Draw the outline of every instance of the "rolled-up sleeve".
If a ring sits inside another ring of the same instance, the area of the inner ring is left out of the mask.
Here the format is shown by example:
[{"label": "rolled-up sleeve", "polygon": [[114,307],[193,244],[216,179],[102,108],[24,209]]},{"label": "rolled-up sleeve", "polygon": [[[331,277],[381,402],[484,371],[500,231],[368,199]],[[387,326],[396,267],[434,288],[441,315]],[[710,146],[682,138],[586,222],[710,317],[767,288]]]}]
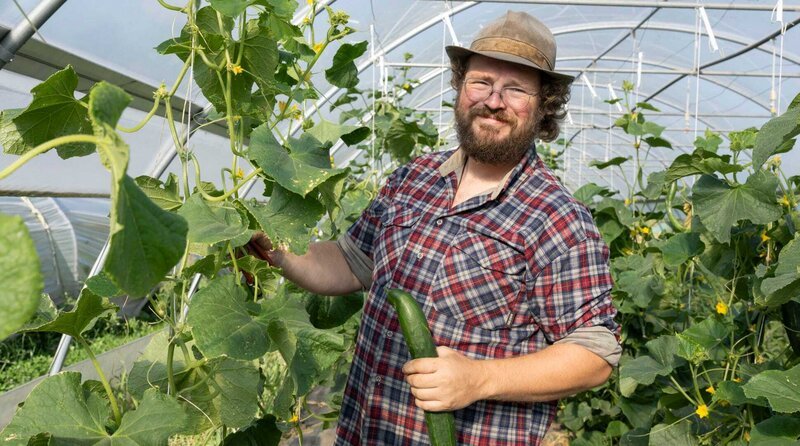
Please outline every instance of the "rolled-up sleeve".
[{"label": "rolled-up sleeve", "polygon": [[536,278],[532,290],[531,301],[535,319],[550,343],[559,341],[582,327],[604,327],[611,333],[618,335],[619,327],[613,319],[617,312],[612,303],[610,291],[613,284],[609,269],[607,245],[598,237],[589,236],[578,242],[548,264]]}]

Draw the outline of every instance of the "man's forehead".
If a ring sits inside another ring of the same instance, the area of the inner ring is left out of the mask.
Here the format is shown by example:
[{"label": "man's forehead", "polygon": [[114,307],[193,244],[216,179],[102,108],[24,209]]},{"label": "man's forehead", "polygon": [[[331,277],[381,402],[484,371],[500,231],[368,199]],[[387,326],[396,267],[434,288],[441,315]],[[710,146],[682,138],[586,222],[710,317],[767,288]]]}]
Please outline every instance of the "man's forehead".
[{"label": "man's forehead", "polygon": [[510,76],[520,80],[524,80],[530,82],[538,82],[542,76],[536,69],[513,63],[478,55],[474,55],[467,61],[467,72],[478,72],[490,74]]}]

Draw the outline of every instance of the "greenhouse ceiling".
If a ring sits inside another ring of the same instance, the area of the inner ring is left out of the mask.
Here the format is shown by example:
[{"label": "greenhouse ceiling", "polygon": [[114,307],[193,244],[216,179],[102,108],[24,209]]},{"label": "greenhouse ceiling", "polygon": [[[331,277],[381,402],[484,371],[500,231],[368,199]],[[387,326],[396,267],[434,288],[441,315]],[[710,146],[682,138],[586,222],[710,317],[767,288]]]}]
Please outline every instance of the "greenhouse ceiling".
[{"label": "greenhouse ceiling", "polygon": [[[632,141],[627,135],[610,129],[623,108],[612,99],[624,96],[623,82],[633,83],[630,102],[647,101],[661,112],[646,111],[649,119],[665,127],[663,135],[677,151],[691,151],[695,139],[709,129],[722,133],[761,125],[788,105],[800,89],[800,32],[795,25],[800,21],[800,2],[767,0],[729,1],[606,1],[602,0],[498,1],[317,0],[319,14],[326,15],[323,5],[348,13],[357,32],[347,37],[348,42],[368,41],[371,47],[357,62],[361,90],[380,90],[404,69],[418,84],[403,102],[414,109],[428,112],[451,148],[456,144],[449,105],[453,98],[443,46],[458,43],[468,45],[484,24],[510,9],[527,11],[545,22],[555,34],[558,46],[557,68],[576,76],[561,139],[571,144],[563,156],[563,177],[572,189],[591,181],[620,188],[621,181],[609,172],[590,169],[587,163],[632,156]],[[132,106],[123,116],[122,124],[138,122],[151,106],[153,93],[161,83],[174,79],[181,66],[177,58],[158,54],[152,49],[181,30],[181,15],[161,7],[157,1],[121,0],[110,2],[94,0],[14,0],[0,3],[0,37],[24,23],[42,7],[50,5],[55,11],[0,72],[0,105],[4,108],[24,107],[31,100],[30,89],[55,71],[71,63],[79,75],[83,91],[100,79],[119,85],[135,97]],[[34,160],[0,184],[0,194],[39,196],[107,196],[109,186],[105,170],[97,163],[58,159],[54,152]],[[179,169],[164,118],[157,118],[126,140],[132,148],[130,173],[160,175]],[[192,134],[191,144],[211,178],[228,160],[216,147],[224,143],[224,127],[211,124]],[[196,86],[182,85],[172,107],[184,122],[191,116],[195,127],[207,105]],[[327,104],[343,92],[327,83],[320,68],[315,83],[320,91],[319,113],[331,120],[338,119]],[[343,165],[358,157],[358,150],[338,146],[333,148],[336,162]],[[649,170],[662,170],[675,153],[651,154]],[[306,2],[300,3],[294,20],[299,23],[310,13]],[[789,172],[796,175],[800,159],[785,159]],[[14,157],[1,155],[0,167],[10,164]],[[554,142],[553,151],[564,149]]]}]

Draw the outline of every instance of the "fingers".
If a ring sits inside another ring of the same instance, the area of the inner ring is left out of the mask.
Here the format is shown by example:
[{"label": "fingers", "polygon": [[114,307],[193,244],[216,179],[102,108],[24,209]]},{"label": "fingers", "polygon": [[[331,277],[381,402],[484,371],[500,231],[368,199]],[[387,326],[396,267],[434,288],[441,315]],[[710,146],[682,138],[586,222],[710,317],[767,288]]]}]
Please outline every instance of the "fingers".
[{"label": "fingers", "polygon": [[266,235],[266,234],[258,230],[251,238],[250,242],[260,248],[265,252],[271,251],[274,248],[270,240]]},{"label": "fingers", "polygon": [[438,358],[422,358],[409,361],[404,365],[402,370],[404,374],[409,375],[413,374],[426,373],[433,373],[437,370],[436,359]]}]

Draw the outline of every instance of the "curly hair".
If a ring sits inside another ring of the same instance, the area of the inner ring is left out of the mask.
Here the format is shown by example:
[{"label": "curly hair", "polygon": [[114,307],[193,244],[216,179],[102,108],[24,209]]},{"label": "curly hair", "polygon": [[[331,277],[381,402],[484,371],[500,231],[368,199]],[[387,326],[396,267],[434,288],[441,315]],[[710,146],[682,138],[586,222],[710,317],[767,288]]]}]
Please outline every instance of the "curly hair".
[{"label": "curly hair", "polygon": [[[543,141],[550,142],[556,139],[560,132],[560,123],[566,116],[566,105],[570,98],[570,91],[571,81],[554,78],[542,72],[542,83],[540,93],[541,102],[536,115],[539,119],[537,137]],[[469,57],[451,59],[451,75],[450,86],[459,94],[468,66]]]}]

